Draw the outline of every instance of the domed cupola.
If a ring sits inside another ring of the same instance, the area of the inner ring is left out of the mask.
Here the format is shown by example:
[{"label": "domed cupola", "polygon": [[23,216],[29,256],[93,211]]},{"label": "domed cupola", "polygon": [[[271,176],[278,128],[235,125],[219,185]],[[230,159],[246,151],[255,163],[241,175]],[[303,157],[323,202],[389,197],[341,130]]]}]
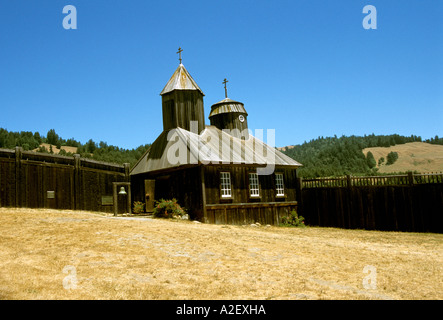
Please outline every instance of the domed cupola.
[{"label": "domed cupola", "polygon": [[209,116],[210,124],[216,127],[221,130],[226,129],[230,129],[230,134],[237,138],[241,138],[247,140],[249,137],[247,118],[248,115],[244,107],[243,103],[233,100],[227,97],[227,93],[226,84],[227,80],[224,78],[225,90],[225,99],[218,102],[211,106],[211,111]]}]

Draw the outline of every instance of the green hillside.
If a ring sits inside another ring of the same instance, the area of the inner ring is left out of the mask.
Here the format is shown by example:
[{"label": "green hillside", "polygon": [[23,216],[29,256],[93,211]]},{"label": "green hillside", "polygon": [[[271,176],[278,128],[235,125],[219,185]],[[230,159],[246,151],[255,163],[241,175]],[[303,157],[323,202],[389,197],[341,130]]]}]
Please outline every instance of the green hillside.
[{"label": "green hillside", "polygon": [[74,150],[83,157],[105,162],[121,164],[128,162],[131,166],[135,164],[148,148],[151,144],[142,145],[134,149],[125,149],[110,145],[105,142],[101,141],[99,143],[95,142],[91,139],[84,144],[78,141],[73,138],[65,140],[56,133],[54,129],[49,130],[45,137],[38,132],[30,132],[26,131],[16,132],[8,132],[6,129],[0,128],[0,148],[12,149],[17,146],[21,146],[26,151],[30,150],[45,153],[56,153],[62,155],[72,155]]}]

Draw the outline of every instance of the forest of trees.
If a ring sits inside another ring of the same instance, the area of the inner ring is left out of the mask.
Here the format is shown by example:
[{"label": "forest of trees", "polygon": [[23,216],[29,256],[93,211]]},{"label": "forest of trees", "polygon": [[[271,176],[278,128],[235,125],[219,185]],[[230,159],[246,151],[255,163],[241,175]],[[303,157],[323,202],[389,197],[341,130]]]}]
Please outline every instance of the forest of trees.
[{"label": "forest of trees", "polygon": [[[335,137],[321,137],[282,151],[287,155],[302,163],[303,167],[298,170],[299,176],[303,178],[337,176],[342,176],[347,174],[360,175],[377,175],[376,160],[370,151],[366,157],[361,150],[370,147],[385,147],[412,142],[424,142],[443,145],[443,138],[436,137],[424,140],[419,136],[412,135],[408,137],[395,134],[391,135],[372,135],[365,136]],[[17,146],[21,146],[25,150],[36,150],[40,152],[51,152],[40,146],[44,142],[55,146],[59,149],[63,146],[77,147],[77,153],[84,157],[106,162],[121,164],[128,163],[133,166],[150,146],[150,144],[142,145],[134,149],[125,149],[110,145],[103,141],[96,143],[91,139],[83,144],[73,138],[66,140],[62,138],[52,129],[44,136],[37,132],[9,132],[5,129],[0,128],[0,148],[12,149]],[[386,159],[379,159],[384,165],[389,165],[397,161],[398,155],[394,152],[387,155]],[[61,149],[60,154],[65,155],[71,154]]]},{"label": "forest of trees", "polygon": [[[371,135],[365,136],[335,137],[321,137],[291,148],[287,148],[282,152],[304,165],[298,171],[298,176],[305,178],[343,176],[347,174],[358,175],[377,175],[376,161],[372,153],[368,152],[367,156],[363,155],[362,149],[372,147],[387,147],[410,142],[425,142],[435,144],[443,144],[443,139],[436,136],[430,139],[424,140],[419,136],[412,135],[409,137],[401,136],[396,134],[390,135]],[[386,159],[382,158],[380,160],[386,165],[391,165],[397,160],[398,155],[395,151],[388,154]]]},{"label": "forest of trees", "polygon": [[[6,129],[0,128],[0,148],[12,149],[20,145],[25,151],[36,150],[39,152],[51,153],[51,147],[49,151],[45,148],[39,146],[43,143],[47,143],[55,146],[59,149],[64,146],[76,147],[78,154],[85,158],[89,158],[100,161],[120,164],[127,163],[134,165],[145,152],[149,148],[150,144],[142,145],[134,149],[125,149],[110,145],[103,141],[96,143],[91,139],[84,144],[72,138],[66,140],[62,138],[52,129],[47,132],[46,137],[37,132],[30,132],[26,131],[16,132],[8,132]],[[62,149],[59,154],[64,155],[71,155],[73,154]]]}]

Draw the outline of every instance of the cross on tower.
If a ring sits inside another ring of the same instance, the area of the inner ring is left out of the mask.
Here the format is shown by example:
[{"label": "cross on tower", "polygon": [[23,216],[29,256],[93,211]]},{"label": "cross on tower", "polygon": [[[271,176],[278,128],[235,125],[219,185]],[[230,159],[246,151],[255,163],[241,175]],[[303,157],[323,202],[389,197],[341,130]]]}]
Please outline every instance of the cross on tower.
[{"label": "cross on tower", "polygon": [[223,82],[222,83],[224,84],[225,94],[225,98],[227,98],[228,97],[227,92],[227,88],[226,83],[228,82],[226,78],[225,78]]},{"label": "cross on tower", "polygon": [[180,46],[177,53],[179,54],[179,59],[181,65],[182,63],[181,53],[183,50],[181,48]]}]

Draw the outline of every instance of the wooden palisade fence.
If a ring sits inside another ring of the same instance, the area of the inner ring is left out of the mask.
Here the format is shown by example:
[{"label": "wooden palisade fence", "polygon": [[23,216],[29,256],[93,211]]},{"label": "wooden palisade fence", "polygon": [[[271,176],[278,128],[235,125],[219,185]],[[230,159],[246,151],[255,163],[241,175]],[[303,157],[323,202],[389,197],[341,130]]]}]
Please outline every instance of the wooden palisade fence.
[{"label": "wooden palisade fence", "polygon": [[[304,216],[308,225],[316,226],[374,230],[443,233],[443,174],[417,174],[409,173],[405,175],[363,177],[348,176],[339,178],[298,179],[296,188],[297,208],[299,214]],[[116,165],[82,158],[78,155],[70,156],[54,155],[25,151],[18,147],[14,150],[0,149],[0,207],[12,207],[45,208],[115,212],[114,194],[116,185],[129,185],[129,165]],[[255,219],[263,223],[273,223],[269,220],[279,204],[268,203],[257,210]],[[118,195],[117,210],[120,213],[127,209],[129,199]],[[228,208],[234,211],[240,218],[248,208],[245,204],[234,204]],[[227,207],[220,208],[216,205],[208,205],[207,209],[223,211],[226,216]]]},{"label": "wooden palisade fence", "polygon": [[[129,164],[119,165],[100,162],[83,158],[78,155],[70,156],[64,156],[25,151],[17,146],[14,150],[0,149],[0,207],[15,207],[83,210],[109,212],[114,212],[113,191],[113,183],[129,182]],[[127,199],[119,196],[118,203],[119,211],[125,211]]]},{"label": "wooden palisade fence", "polygon": [[299,179],[299,213],[305,217],[307,224],[315,226],[392,231],[425,232],[432,232],[443,233],[443,174],[414,174],[410,172],[406,175],[359,177],[348,176],[337,178]]}]

